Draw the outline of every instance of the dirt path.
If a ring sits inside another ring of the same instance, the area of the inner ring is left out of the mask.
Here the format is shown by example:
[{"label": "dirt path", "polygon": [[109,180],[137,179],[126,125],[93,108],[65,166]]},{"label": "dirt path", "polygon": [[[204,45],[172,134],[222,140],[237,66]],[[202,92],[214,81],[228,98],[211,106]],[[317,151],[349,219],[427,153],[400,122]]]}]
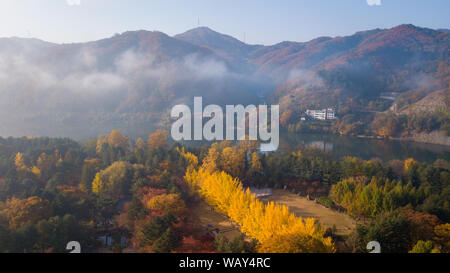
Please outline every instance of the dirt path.
[{"label": "dirt path", "polygon": [[349,235],[356,225],[354,220],[347,215],[324,207],[312,201],[308,201],[305,197],[301,197],[295,194],[282,190],[274,190],[272,196],[262,199],[262,201],[268,202],[272,201],[282,205],[286,205],[296,215],[305,218],[316,218],[324,227],[332,227],[336,225],[338,235]]}]

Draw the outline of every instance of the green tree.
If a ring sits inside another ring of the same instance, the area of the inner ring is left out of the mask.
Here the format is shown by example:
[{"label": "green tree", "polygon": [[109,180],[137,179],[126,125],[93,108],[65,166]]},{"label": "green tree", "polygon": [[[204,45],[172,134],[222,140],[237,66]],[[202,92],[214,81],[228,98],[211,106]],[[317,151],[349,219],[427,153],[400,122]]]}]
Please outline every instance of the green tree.
[{"label": "green tree", "polygon": [[172,251],[177,247],[179,240],[176,236],[172,229],[172,228],[169,227],[156,242],[155,244],[154,251],[157,253],[169,253]]},{"label": "green tree", "polygon": [[92,183],[93,179],[94,179],[99,167],[99,160],[97,159],[89,159],[85,161],[83,165],[81,176],[80,186],[87,191],[90,192],[92,191]]},{"label": "green tree", "polygon": [[133,182],[134,182],[141,177],[135,177],[136,173],[143,175],[144,173],[140,171],[144,168],[142,165],[133,165],[127,162],[119,161],[114,163],[106,169],[101,171],[97,173],[95,178],[92,184],[92,190],[93,192],[101,195],[105,195],[117,200],[129,195]]},{"label": "green tree", "polygon": [[407,253],[411,248],[413,243],[410,236],[410,224],[404,216],[397,213],[388,213],[390,214],[381,215],[377,217],[365,226],[358,225],[356,231],[358,235],[361,250],[365,251],[367,244],[371,241],[375,241],[379,242],[382,248],[381,251],[384,253]]},{"label": "green tree", "polygon": [[156,216],[144,227],[142,232],[144,236],[142,242],[140,242],[140,246],[152,245],[156,240],[162,236],[162,235],[176,220],[175,216],[170,212],[169,212],[162,216]]}]

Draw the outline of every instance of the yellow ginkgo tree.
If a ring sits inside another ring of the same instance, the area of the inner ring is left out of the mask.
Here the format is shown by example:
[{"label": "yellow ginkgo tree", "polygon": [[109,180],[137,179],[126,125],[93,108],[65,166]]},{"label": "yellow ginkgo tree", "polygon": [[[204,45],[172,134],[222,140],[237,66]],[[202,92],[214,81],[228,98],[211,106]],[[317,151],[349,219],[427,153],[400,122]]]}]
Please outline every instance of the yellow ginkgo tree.
[{"label": "yellow ginkgo tree", "polygon": [[296,216],[289,211],[287,207],[272,203],[265,204],[260,201],[251,193],[249,189],[244,190],[241,182],[224,172],[210,172],[210,169],[204,166],[197,170],[194,168],[188,168],[185,178],[192,191],[197,192],[212,206],[219,212],[228,216],[230,220],[240,225],[242,232],[248,236],[255,239],[260,243],[259,248],[259,252],[270,253],[329,253],[336,252],[331,238],[324,238],[324,228],[312,218],[304,219]]}]

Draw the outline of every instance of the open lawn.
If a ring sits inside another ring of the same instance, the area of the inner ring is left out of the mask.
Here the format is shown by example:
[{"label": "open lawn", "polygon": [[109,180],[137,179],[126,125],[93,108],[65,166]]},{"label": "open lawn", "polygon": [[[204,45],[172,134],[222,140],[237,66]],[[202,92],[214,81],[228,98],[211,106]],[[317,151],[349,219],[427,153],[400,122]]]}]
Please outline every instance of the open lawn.
[{"label": "open lawn", "polygon": [[265,202],[275,202],[279,204],[288,206],[291,212],[298,216],[305,218],[315,218],[325,227],[332,227],[336,225],[338,235],[349,235],[356,225],[354,220],[347,215],[322,206],[312,201],[307,200],[307,198],[282,190],[274,190],[273,195],[262,199],[261,200]]}]

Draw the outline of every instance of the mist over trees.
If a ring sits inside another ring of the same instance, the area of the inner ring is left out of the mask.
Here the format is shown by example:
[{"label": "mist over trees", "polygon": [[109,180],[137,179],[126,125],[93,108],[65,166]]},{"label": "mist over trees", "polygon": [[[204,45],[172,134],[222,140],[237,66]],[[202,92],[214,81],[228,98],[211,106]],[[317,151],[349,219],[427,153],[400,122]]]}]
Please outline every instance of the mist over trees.
[{"label": "mist over trees", "polygon": [[[69,136],[86,138],[97,135],[104,129],[110,130],[116,127],[137,136],[147,134],[169,116],[169,110],[174,104],[189,103],[194,95],[203,96],[206,102],[221,104],[251,103],[257,101],[257,91],[261,90],[258,81],[250,75],[235,73],[225,60],[206,49],[172,38],[161,33],[140,31],[125,33],[119,36],[91,43],[63,45],[49,44],[39,41],[18,40],[23,47],[0,49],[0,109],[1,113],[0,135],[14,136],[31,135]],[[1,40],[0,44],[14,42],[7,40]]]},{"label": "mist over trees", "polygon": [[[345,115],[356,105],[378,111],[388,110],[385,105],[376,105],[378,96],[383,92],[399,92],[404,94],[398,101],[399,109],[415,103],[433,92],[448,89],[450,68],[448,64],[450,35],[444,32],[407,25],[402,25],[391,29],[363,31],[347,37],[324,37],[304,43],[284,42],[272,46],[248,45],[232,37],[215,32],[207,28],[200,28],[172,37],[160,32],[130,31],[97,41],[79,44],[54,44],[34,39],[0,38],[0,135],[21,136],[25,135],[70,137],[84,139],[118,128],[132,137],[142,137],[159,128],[167,127],[169,122],[169,110],[176,104],[192,104],[193,96],[202,96],[205,104],[259,104],[265,102],[280,104],[282,114],[290,112],[290,119],[286,123],[295,125],[302,111],[308,107],[337,107],[340,114]],[[434,98],[435,102],[442,100]]]}]

